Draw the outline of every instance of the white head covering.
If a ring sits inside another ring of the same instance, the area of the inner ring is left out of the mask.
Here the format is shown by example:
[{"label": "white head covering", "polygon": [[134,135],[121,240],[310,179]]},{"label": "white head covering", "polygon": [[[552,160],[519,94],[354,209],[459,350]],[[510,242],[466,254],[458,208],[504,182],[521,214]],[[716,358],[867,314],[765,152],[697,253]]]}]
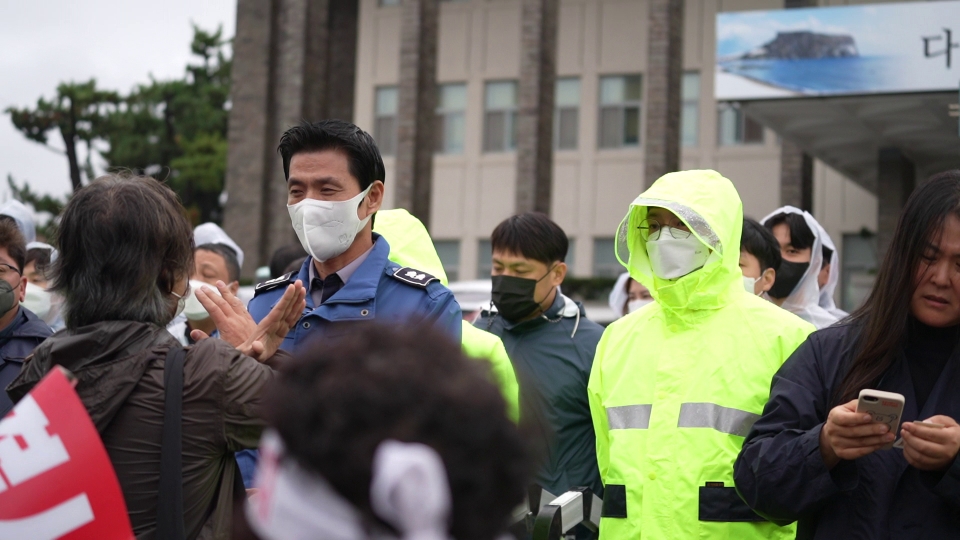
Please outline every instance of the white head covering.
[{"label": "white head covering", "polygon": [[19,229],[24,237],[25,242],[29,244],[36,240],[36,231],[35,222],[32,213],[22,202],[12,199],[0,206],[0,215],[5,215],[14,219]]},{"label": "white head covering", "polygon": [[849,314],[836,306],[834,296],[835,290],[838,284],[839,276],[839,257],[836,247],[831,238],[824,228],[818,224],[820,237],[824,246],[832,251],[831,261],[829,261],[830,269],[827,283],[820,289],[819,305],[830,313],[836,316],[840,319],[846,318]]},{"label": "white head covering", "polygon": [[244,251],[237,245],[235,241],[228,236],[223,229],[214,223],[209,222],[197,226],[194,231],[194,242],[196,247],[205,244],[223,244],[233,249],[236,254],[239,265],[242,269],[244,258]]},{"label": "white head covering", "polygon": [[616,314],[618,318],[622,317],[630,295],[626,289],[626,284],[629,278],[629,272],[624,272],[618,276],[613,289],[610,293],[608,301],[610,307]]},{"label": "white head covering", "polygon": [[818,329],[825,328],[837,322],[838,317],[830,313],[819,305],[820,295],[820,289],[818,283],[818,276],[822,262],[822,228],[812,215],[793,206],[783,206],[762,219],[761,224],[765,225],[769,219],[781,213],[801,215],[814,236],[814,245],[812,246],[810,263],[802,278],[784,302],[781,307],[799,316],[812,324]]},{"label": "white head covering", "polygon": [[373,512],[400,531],[400,537],[381,531],[366,532],[362,517],[356,508],[334,490],[321,476],[302,468],[292,457],[286,456],[282,440],[275,431],[266,430],[261,443],[261,454],[254,482],[260,492],[247,502],[246,515],[252,530],[264,540],[438,540],[449,540],[447,529],[452,502],[444,464],[435,450],[423,444],[385,441],[377,448],[373,463],[370,499]]},{"label": "white head covering", "polygon": [[35,248],[46,249],[50,251],[50,264],[56,261],[58,257],[58,252],[52,245],[42,242],[34,241],[26,244],[26,248],[28,251]]}]

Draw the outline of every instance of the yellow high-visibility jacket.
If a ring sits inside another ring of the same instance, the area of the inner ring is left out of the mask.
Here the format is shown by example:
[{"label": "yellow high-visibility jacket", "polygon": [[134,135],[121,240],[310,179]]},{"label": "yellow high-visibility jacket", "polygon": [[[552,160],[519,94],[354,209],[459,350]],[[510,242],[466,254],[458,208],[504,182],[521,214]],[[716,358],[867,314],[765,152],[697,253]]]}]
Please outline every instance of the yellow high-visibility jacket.
[{"label": "yellow high-visibility jacket", "polygon": [[[448,281],[441,262],[427,230],[419,220],[404,209],[378,211],[374,221],[374,231],[386,238],[391,248],[388,258],[398,264],[418,269],[433,275],[447,286]],[[514,369],[503,344],[498,336],[475,327],[464,320],[462,328],[462,349],[469,357],[489,362],[493,377],[507,403],[509,416],[516,422],[519,418],[519,389]]]},{"label": "yellow high-visibility jacket", "polygon": [[[605,489],[600,535],[602,539],[788,539],[795,537],[795,526],[779,527],[755,515],[738,496],[733,485],[733,465],[752,423],[758,418],[768,398],[772,376],[814,328],[796,316],[745,291],[739,266],[740,240],[743,219],[741,199],[731,182],[714,171],[686,171],[665,175],[632,203],[618,233],[617,255],[632,277],[647,287],[657,301],[609,325],[599,343],[587,390],[597,439],[598,464]],[[703,268],[673,281],[653,276],[641,230],[649,206],[666,208],[676,214],[712,252]]]}]

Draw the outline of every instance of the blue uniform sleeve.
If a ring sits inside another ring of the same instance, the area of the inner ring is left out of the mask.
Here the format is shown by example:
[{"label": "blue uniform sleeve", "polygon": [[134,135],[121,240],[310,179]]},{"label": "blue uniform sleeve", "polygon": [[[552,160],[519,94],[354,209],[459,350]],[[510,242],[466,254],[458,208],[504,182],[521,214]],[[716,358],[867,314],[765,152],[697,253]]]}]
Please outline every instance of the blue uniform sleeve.
[{"label": "blue uniform sleeve", "polygon": [[734,465],[734,479],[738,493],[753,510],[775,523],[785,525],[814,512],[829,498],[839,493],[853,490],[858,484],[857,464],[852,461],[842,461],[829,471],[820,455],[819,434],[828,413],[830,390],[826,384],[821,362],[823,358],[820,341],[815,333],[795,351],[773,378],[770,398],[760,418],[753,426]]},{"label": "blue uniform sleeve", "polygon": [[437,327],[449,334],[456,343],[461,343],[462,339],[462,314],[461,309],[454,296],[451,292],[444,287],[444,293],[435,298],[433,304],[431,311],[427,314],[427,319],[434,322]]}]

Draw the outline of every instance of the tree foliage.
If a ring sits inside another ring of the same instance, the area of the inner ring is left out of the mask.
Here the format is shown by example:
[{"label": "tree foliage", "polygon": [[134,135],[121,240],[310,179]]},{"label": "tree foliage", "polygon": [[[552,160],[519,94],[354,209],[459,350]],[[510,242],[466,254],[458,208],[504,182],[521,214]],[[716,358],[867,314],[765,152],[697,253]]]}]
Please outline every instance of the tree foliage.
[{"label": "tree foliage", "polygon": [[[96,150],[104,159],[108,170],[123,170],[150,175],[165,181],[178,193],[194,223],[220,220],[220,195],[223,190],[226,167],[226,141],[231,61],[226,52],[229,41],[223,38],[222,29],[209,32],[194,26],[194,35],[190,46],[194,59],[185,69],[184,76],[171,80],[152,80],[136,87],[127,95],[98,89],[95,81],[61,84],[52,100],[39,99],[35,109],[7,109],[15,126],[28,139],[45,145],[50,132],[58,130],[64,140],[73,190],[77,190],[94,176],[90,155]],[[78,162],[76,147],[81,142],[86,144],[88,157],[85,165]],[[28,194],[21,190],[14,189],[15,196]],[[86,182],[81,178],[81,169],[85,172]]]}]

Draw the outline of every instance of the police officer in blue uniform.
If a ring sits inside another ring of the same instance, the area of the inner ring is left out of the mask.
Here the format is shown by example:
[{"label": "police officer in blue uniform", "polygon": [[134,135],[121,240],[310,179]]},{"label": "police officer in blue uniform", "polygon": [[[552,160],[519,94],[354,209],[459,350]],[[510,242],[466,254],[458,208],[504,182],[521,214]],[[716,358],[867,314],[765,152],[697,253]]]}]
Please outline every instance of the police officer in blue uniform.
[{"label": "police officer in blue uniform", "polygon": [[385,170],[380,154],[372,137],[353,124],[337,120],[326,120],[314,123],[303,123],[284,132],[279,146],[288,188],[288,209],[295,233],[309,255],[300,270],[259,285],[248,308],[254,320],[261,321],[281,297],[287,285],[300,279],[307,289],[305,313],[280,347],[291,352],[307,341],[338,336],[350,329],[341,322],[370,321],[392,324],[431,323],[445,330],[459,343],[461,327],[461,311],[452,294],[437,278],[418,269],[403,267],[389,261],[390,246],[385,239],[372,232],[374,215],[383,202]]}]

